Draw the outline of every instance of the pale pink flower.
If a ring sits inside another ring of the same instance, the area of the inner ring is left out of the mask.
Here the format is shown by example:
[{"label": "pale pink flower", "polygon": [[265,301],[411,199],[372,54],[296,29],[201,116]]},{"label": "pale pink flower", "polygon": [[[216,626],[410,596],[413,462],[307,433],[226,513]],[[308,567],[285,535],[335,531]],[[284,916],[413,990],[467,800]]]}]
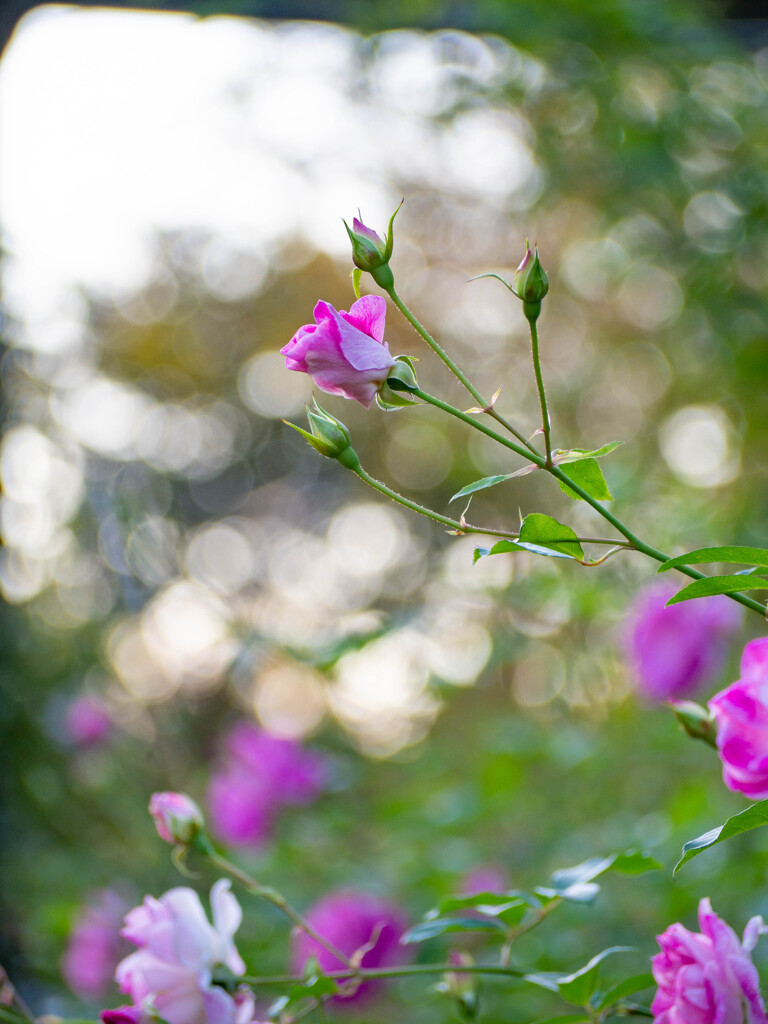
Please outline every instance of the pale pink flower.
[{"label": "pale pink flower", "polygon": [[691,932],[679,923],[673,924],[657,939],[662,951],[652,958],[653,974],[658,986],[651,1008],[656,1024],[768,1024],[759,988],[759,977],[750,955],[760,935],[767,930],[761,917],[754,917],[747,923],[741,944],[733,930],[712,911],[709,899],[704,898],[699,903],[700,933]]},{"label": "pale pink flower", "polygon": [[321,301],[317,303],[314,310],[315,324],[304,325],[280,351],[286,358],[286,369],[308,373],[320,390],[355,400],[368,408],[385,381],[395,361],[383,339],[386,303],[383,297],[368,295],[356,301],[348,311],[338,311],[328,303]]},{"label": "pale pink flower", "polygon": [[70,933],[61,964],[62,975],[70,989],[83,999],[95,999],[103,995],[110,987],[120,955],[121,945],[120,928],[126,904],[122,897],[112,890],[103,890],[93,895],[81,910]]},{"label": "pale pink flower", "polygon": [[[106,1012],[124,1015],[112,1019],[106,1024],[144,1024],[137,1016],[141,1009],[155,1012],[170,1024],[248,1024],[253,1014],[253,999],[245,989],[236,999],[212,983],[212,972],[216,965],[223,964],[237,975],[244,974],[245,966],[235,947],[233,937],[241,922],[242,912],[237,900],[229,891],[230,882],[221,878],[210,891],[214,925],[209,923],[197,894],[185,886],[171,890],[158,899],[146,897],[144,903],[127,914],[122,935],[140,948],[117,965],[116,977],[120,990],[130,996],[133,1006]],[[131,1014],[138,1019],[128,1020]]]},{"label": "pale pink flower", "polygon": [[153,819],[159,836],[168,843],[189,843],[204,826],[204,818],[201,810],[193,800],[185,794],[174,792],[160,792],[152,795],[149,805],[149,812]]},{"label": "pale pink flower", "polygon": [[[369,968],[393,966],[407,962],[410,958],[409,949],[400,944],[400,938],[408,926],[407,918],[400,908],[371,894],[349,891],[341,891],[327,895],[308,910],[304,915],[317,932],[349,957],[361,950],[360,966]],[[297,930],[293,935],[293,967],[299,973],[310,956],[315,958],[323,971],[342,970],[345,965],[326,949],[305,933]],[[348,995],[333,998],[347,1002],[364,999],[374,993],[381,983],[365,982]]]},{"label": "pale pink flower", "polygon": [[666,603],[675,592],[673,584],[659,583],[641,592],[630,609],[624,633],[624,645],[641,692],[653,701],[689,695],[714,680],[724,663],[727,653],[728,637],[738,629],[741,621],[741,609],[724,596],[707,597],[666,607]]},{"label": "pale pink flower", "polygon": [[740,679],[716,695],[709,703],[717,725],[717,748],[723,764],[723,776],[726,786],[756,800],[768,797],[768,636],[748,642],[743,651],[740,668]]}]

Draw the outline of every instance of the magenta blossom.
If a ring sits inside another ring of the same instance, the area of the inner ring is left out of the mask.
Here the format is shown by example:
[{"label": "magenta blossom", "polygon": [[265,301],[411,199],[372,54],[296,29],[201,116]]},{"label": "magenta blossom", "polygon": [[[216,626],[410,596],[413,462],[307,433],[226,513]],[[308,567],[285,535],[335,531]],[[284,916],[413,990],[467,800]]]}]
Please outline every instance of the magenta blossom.
[{"label": "magenta blossom", "polygon": [[308,373],[322,391],[356,400],[368,408],[385,381],[395,361],[383,339],[386,304],[382,297],[367,295],[356,301],[348,311],[338,311],[328,303],[321,301],[314,307],[315,324],[303,325],[294,336],[280,351],[286,358],[286,369]]},{"label": "magenta blossom", "polygon": [[[326,896],[309,909],[305,916],[316,931],[349,957],[357,954],[356,962],[365,968],[389,967],[403,964],[410,958],[408,950],[399,941],[409,922],[399,908],[370,894],[348,891],[340,891]],[[324,947],[303,932],[294,932],[292,961],[293,969],[300,973],[309,957],[314,957],[323,971],[341,970],[345,965]],[[333,998],[347,1002],[369,998],[381,983],[365,982],[347,993]]]},{"label": "magenta blossom", "polygon": [[326,785],[327,771],[325,759],[316,753],[305,749],[296,741],[275,736],[248,722],[235,724],[224,740],[224,754],[220,766],[212,776],[208,792],[208,803],[213,831],[223,840],[232,845],[259,847],[268,839],[275,819],[283,806],[305,804],[315,799]]},{"label": "magenta blossom", "polygon": [[62,975],[70,989],[83,999],[96,999],[103,995],[110,987],[120,955],[121,947],[120,928],[126,905],[122,897],[112,890],[103,890],[94,895],[79,913],[69,936],[67,946],[61,962]]},{"label": "magenta blossom", "polygon": [[187,844],[192,841],[204,825],[204,820],[202,812],[195,802],[185,794],[174,792],[160,792],[152,795],[149,805],[149,812],[153,819],[159,836],[166,842]]},{"label": "magenta blossom", "polygon": [[759,988],[759,977],[750,955],[760,935],[767,930],[761,917],[753,917],[747,924],[741,944],[735,932],[713,913],[709,899],[704,898],[699,905],[700,933],[691,932],[677,922],[656,938],[662,951],[652,958],[653,974],[659,988],[651,1006],[655,1024],[768,1024]]},{"label": "magenta blossom", "polygon": [[71,700],[64,711],[63,720],[64,736],[69,743],[79,747],[89,747],[101,745],[108,740],[114,729],[114,723],[103,701],[95,695],[83,694]]},{"label": "magenta blossom", "polygon": [[768,636],[748,642],[743,651],[740,668],[740,679],[716,695],[709,703],[717,725],[717,748],[723,764],[723,777],[727,787],[756,800],[768,797]]},{"label": "magenta blossom", "polygon": [[740,626],[741,610],[724,596],[707,597],[666,607],[666,603],[675,591],[673,586],[662,584],[653,586],[641,593],[631,608],[624,637],[624,645],[642,693],[653,701],[689,695],[713,680],[722,668],[727,652],[727,638]]},{"label": "magenta blossom", "polygon": [[237,900],[229,891],[230,882],[221,878],[210,891],[214,925],[210,925],[197,894],[187,887],[172,888],[159,899],[146,897],[144,903],[127,914],[122,935],[140,948],[117,965],[116,979],[121,990],[132,999],[131,1005],[105,1012],[104,1024],[144,1024],[144,1013],[158,1015],[170,1024],[248,1024],[253,1015],[253,998],[245,989],[234,997],[211,983],[214,966],[223,964],[237,975],[244,974],[245,966],[234,945],[233,937],[241,922],[242,912]]}]

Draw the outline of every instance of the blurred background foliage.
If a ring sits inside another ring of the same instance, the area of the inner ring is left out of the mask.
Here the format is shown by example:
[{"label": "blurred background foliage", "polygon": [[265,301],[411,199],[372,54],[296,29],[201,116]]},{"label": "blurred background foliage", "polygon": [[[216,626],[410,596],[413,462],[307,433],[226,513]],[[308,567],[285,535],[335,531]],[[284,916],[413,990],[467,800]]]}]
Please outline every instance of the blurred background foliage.
[{"label": "blurred background foliage", "polygon": [[[183,789],[203,800],[223,728],[243,717],[328,753],[332,785],[314,806],[285,812],[266,847],[239,856],[301,907],[333,888],[368,888],[403,902],[415,920],[476,866],[496,865],[513,885],[545,884],[551,870],[634,844],[654,849],[666,871],[638,879],[610,878],[593,908],[571,908],[520,943],[520,960],[546,968],[577,966],[607,944],[635,944],[641,971],[655,935],[706,895],[735,926],[768,908],[762,834],[710,851],[671,882],[680,844],[744,806],[723,788],[713,752],[683,739],[669,714],[638,699],[620,644],[627,607],[655,570],[640,556],[622,554],[594,571],[519,554],[472,562],[473,545],[382,501],[338,465],[314,454],[280,419],[302,420],[310,382],[285,371],[278,353],[321,297],[344,309],[353,301],[341,217],[362,205],[366,221],[381,226],[402,195],[393,264],[400,293],[487,395],[504,385],[498,408],[529,434],[539,415],[520,305],[495,280],[467,281],[486,270],[512,275],[526,233],[537,240],[552,286],[539,327],[557,447],[625,443],[603,463],[620,518],[671,554],[708,543],[763,544],[767,519],[762,486],[768,440],[765,288],[768,280],[766,51],[744,49],[703,4],[663,3],[429,3],[341,5],[317,13],[341,23],[202,21],[235,44],[231,81],[209,103],[219,106],[255,180],[242,224],[158,219],[141,282],[131,289],[80,276],[46,323],[35,318],[34,278],[4,192],[7,295],[2,586],[7,605],[2,624],[3,960],[39,1012],[92,1013],[63,987],[58,962],[79,906],[98,888],[157,894],[178,881],[144,811],[153,789]],[[515,460],[425,408],[386,414],[328,398],[327,407],[346,422],[367,470],[443,513],[453,493],[476,477],[517,468]],[[546,511],[585,533],[604,532],[594,515],[533,474],[475,497],[472,522],[514,529],[519,512]],[[260,974],[284,970],[288,937],[281,921],[259,907],[247,912],[241,949]],[[386,333],[392,351],[418,356],[421,385],[465,408],[470,403],[391,308]],[[511,996],[485,982],[484,1020],[526,1021],[559,1009],[543,992]],[[106,741],[79,745],[67,730],[66,707],[81,694],[97,695],[113,724]],[[414,981],[395,987],[365,1019],[383,1019],[414,998],[425,1022],[455,1013],[443,998]],[[10,41],[0,79],[7,96],[25,36],[46,29],[43,8]],[[760,632],[752,615],[712,691],[735,678],[741,642]],[[57,8],[58,31],[71,19],[104,15]],[[230,5],[198,5],[196,14],[241,13]],[[441,956],[440,939],[419,954]]]}]

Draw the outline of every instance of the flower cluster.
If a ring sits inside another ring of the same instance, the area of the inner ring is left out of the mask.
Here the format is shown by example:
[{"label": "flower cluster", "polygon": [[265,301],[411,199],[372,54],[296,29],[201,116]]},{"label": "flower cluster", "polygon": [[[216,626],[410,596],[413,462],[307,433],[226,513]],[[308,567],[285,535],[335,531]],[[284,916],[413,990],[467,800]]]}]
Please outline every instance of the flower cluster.
[{"label": "flower cluster", "polygon": [[186,887],[173,888],[158,899],[147,896],[143,904],[127,913],[122,935],[140,948],[118,964],[116,977],[120,990],[130,997],[132,1004],[101,1013],[104,1024],[143,1024],[158,1016],[170,1024],[249,1024],[253,1017],[253,996],[244,988],[233,997],[211,982],[214,966],[224,965],[235,975],[244,974],[245,966],[234,945],[233,937],[241,922],[242,912],[237,900],[229,891],[230,882],[221,878],[212,888],[210,898],[214,924],[210,925],[196,892]]},{"label": "flower cluster", "polygon": [[316,753],[303,749],[298,742],[273,735],[250,723],[242,722],[234,726],[225,738],[223,758],[219,767],[212,776],[208,791],[208,802],[213,830],[223,841],[236,846],[260,846],[269,837],[276,814],[286,805],[299,805],[311,802],[322,791],[327,779],[326,759]]},{"label": "flower cluster", "polygon": [[691,932],[679,923],[674,924],[657,938],[662,951],[652,959],[653,974],[659,988],[651,1006],[655,1024],[768,1024],[764,1006],[760,995],[758,974],[750,955],[760,935],[766,931],[762,918],[754,917],[747,923],[741,943],[732,929],[713,912],[708,899],[702,899],[699,905],[700,933]]},{"label": "flower cluster", "polygon": [[[327,895],[311,907],[305,916],[316,932],[332,943],[341,952],[350,958],[355,957],[355,963],[365,968],[390,967],[405,963],[409,960],[408,950],[398,942],[408,926],[407,918],[398,907],[373,895],[350,891],[341,891]],[[296,931],[293,942],[293,968],[300,973],[308,959],[314,957],[322,970],[327,972],[342,969],[345,965],[328,950],[304,932]],[[368,982],[352,986],[349,992],[335,997],[339,1002],[364,1001],[376,992],[377,982]]]},{"label": "flower cluster", "polygon": [[727,638],[740,626],[741,610],[725,597],[711,597],[665,606],[676,589],[667,583],[653,586],[639,595],[629,613],[625,635],[625,648],[642,693],[654,701],[688,695],[712,681],[722,668],[727,652]]},{"label": "flower cluster", "polygon": [[709,703],[717,725],[717,746],[723,765],[723,775],[726,786],[753,799],[768,798],[768,636],[747,643],[743,651],[740,668],[740,679],[716,695]]}]

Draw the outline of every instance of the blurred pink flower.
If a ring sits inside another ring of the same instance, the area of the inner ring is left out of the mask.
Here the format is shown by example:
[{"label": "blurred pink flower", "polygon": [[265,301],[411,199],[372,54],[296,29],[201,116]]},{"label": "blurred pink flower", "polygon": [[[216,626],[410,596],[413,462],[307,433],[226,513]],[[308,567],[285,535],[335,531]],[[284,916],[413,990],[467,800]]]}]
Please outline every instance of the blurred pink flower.
[{"label": "blurred pink flower", "polygon": [[149,811],[159,835],[166,843],[189,843],[204,826],[204,818],[201,810],[193,800],[185,794],[174,792],[161,792],[152,794],[149,804]]},{"label": "blurred pink flower", "polygon": [[113,890],[106,889],[94,894],[86,905],[81,908],[70,934],[61,964],[62,974],[68,986],[75,994],[84,999],[97,999],[105,993],[111,985],[121,949],[120,927],[126,908],[125,900]]},{"label": "blurred pink flower", "polygon": [[210,925],[196,892],[186,887],[173,888],[158,899],[146,897],[143,904],[127,913],[122,935],[140,948],[118,964],[116,978],[121,991],[130,995],[132,1005],[103,1013],[104,1024],[143,1024],[142,1011],[154,1011],[170,1024],[248,1024],[253,1015],[253,998],[245,989],[233,997],[212,983],[212,969],[219,964],[225,965],[236,975],[244,974],[245,966],[234,945],[233,937],[241,922],[242,912],[237,900],[229,891],[230,881],[222,879],[214,884],[210,896],[214,924]]},{"label": "blurred pink flower", "polygon": [[727,637],[739,628],[742,613],[736,604],[722,596],[703,598],[666,607],[666,601],[676,592],[674,586],[663,583],[648,588],[639,595],[629,612],[624,638],[625,649],[643,694],[653,700],[662,700],[690,694],[713,680],[722,668],[727,651]]},{"label": "blurred pink flower", "polygon": [[316,323],[302,326],[294,336],[280,351],[286,358],[286,369],[308,373],[320,390],[355,400],[368,408],[385,381],[395,361],[383,339],[386,303],[382,297],[367,295],[356,301],[348,311],[338,311],[328,303],[321,301],[316,304],[314,312]]},{"label": "blurred pink flower", "polygon": [[740,668],[740,679],[716,695],[709,703],[717,725],[717,748],[723,764],[723,776],[726,786],[753,799],[768,798],[768,636],[748,642],[743,651]]},{"label": "blurred pink flower", "polygon": [[469,871],[462,879],[460,891],[462,895],[470,896],[485,892],[505,892],[509,887],[508,879],[505,871],[497,865],[481,865]]},{"label": "blurred pink flower", "polygon": [[[368,894],[350,891],[339,891],[323,898],[308,910],[304,915],[316,931],[349,957],[368,946],[359,960],[360,966],[370,968],[394,966],[405,963],[410,959],[410,950],[398,942],[408,926],[407,916],[393,904]],[[310,956],[314,957],[323,971],[341,970],[345,965],[326,949],[303,932],[293,931],[292,968],[299,973]],[[352,1002],[366,999],[381,986],[381,982],[365,982],[348,995],[334,997],[334,1001]]]},{"label": "blurred pink flower", "polygon": [[63,726],[65,739],[73,745],[82,747],[97,746],[107,741],[114,730],[114,723],[103,701],[95,695],[86,695],[77,696],[69,702],[64,711]]},{"label": "blurred pink flower", "polygon": [[228,844],[259,846],[269,837],[274,819],[283,806],[305,804],[315,799],[323,789],[327,776],[326,760],[317,753],[303,749],[297,741],[274,736],[251,723],[240,722],[231,729],[224,740],[224,753],[220,766],[212,775],[207,797],[213,831]]},{"label": "blurred pink flower", "polygon": [[656,938],[662,951],[652,958],[653,974],[658,986],[651,1008],[656,1024],[768,1024],[759,988],[759,977],[750,955],[760,935],[766,931],[762,918],[754,916],[746,926],[742,944],[731,928],[713,913],[709,899],[704,898],[699,903],[700,933],[691,932],[677,922]]}]

